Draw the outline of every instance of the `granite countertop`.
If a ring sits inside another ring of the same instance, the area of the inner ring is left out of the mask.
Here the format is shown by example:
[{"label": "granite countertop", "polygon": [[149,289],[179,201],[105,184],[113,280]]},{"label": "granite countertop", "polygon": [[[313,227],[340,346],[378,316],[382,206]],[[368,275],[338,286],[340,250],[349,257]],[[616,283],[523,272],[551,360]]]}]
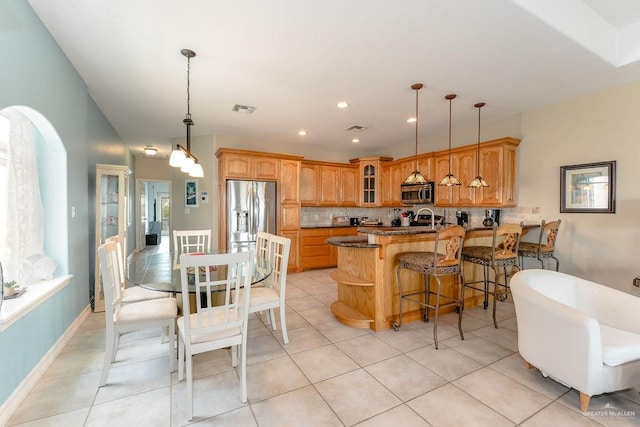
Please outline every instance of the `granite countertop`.
[{"label": "granite countertop", "polygon": [[361,236],[340,236],[338,237],[332,237],[326,240],[327,243],[336,246],[348,247],[365,248],[378,248],[382,245],[375,243],[369,243],[367,237]]},{"label": "granite countertop", "polygon": [[379,235],[409,235],[431,233],[437,232],[429,226],[419,226],[397,227],[387,227],[381,226],[379,227],[358,227],[357,232],[361,233]]},{"label": "granite countertop", "polygon": [[307,229],[328,228],[341,228],[356,227],[349,224],[343,224],[335,225],[327,224],[329,225],[324,224],[326,225],[303,225],[299,228],[303,229]]}]

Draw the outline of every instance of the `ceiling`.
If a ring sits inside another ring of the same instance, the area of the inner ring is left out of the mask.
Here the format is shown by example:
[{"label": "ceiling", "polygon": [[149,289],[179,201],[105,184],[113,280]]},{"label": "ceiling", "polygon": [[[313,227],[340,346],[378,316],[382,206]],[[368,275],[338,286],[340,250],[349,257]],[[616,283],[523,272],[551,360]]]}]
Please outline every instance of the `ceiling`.
[{"label": "ceiling", "polygon": [[[355,149],[351,139],[358,137],[357,150],[374,153],[395,144],[414,141],[416,129],[405,120],[415,114],[415,94],[409,86],[421,81],[419,138],[447,132],[449,105],[444,96],[450,92],[459,95],[453,102],[453,127],[477,123],[476,102],[487,102],[482,111],[483,123],[640,79],[640,3],[636,0],[321,0],[227,0],[27,0],[86,83],[92,97],[118,133],[138,155],[146,144],[157,146],[164,157],[169,154],[172,138],[184,138],[185,131],[187,59],[179,53],[185,47],[198,53],[191,61],[191,109],[194,135],[231,135],[237,138],[295,144],[320,144],[332,149]],[[234,104],[258,107],[253,114],[232,112]],[[368,129],[356,133],[345,130],[354,124]],[[335,107],[338,100],[351,104],[346,110]],[[309,133],[304,138],[297,134],[302,128]]]}]

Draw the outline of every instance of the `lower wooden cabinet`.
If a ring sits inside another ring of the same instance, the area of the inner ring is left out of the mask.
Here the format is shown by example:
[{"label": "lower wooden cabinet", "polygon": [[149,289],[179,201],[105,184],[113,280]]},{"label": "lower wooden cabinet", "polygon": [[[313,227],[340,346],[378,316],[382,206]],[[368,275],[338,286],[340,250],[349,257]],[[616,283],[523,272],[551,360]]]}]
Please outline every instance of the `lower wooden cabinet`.
[{"label": "lower wooden cabinet", "polygon": [[326,243],[326,240],[331,237],[353,235],[357,235],[357,227],[327,227],[325,228],[301,229],[300,250],[300,262],[302,269],[322,268],[333,267],[337,266],[337,248]]}]

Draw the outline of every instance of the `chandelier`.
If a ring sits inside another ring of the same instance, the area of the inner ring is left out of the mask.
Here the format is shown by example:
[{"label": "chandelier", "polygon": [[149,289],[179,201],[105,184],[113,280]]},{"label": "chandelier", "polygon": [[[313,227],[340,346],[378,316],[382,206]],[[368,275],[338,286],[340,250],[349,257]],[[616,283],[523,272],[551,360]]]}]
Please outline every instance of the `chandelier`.
[{"label": "chandelier", "polygon": [[198,160],[191,152],[190,148],[191,140],[191,128],[194,124],[190,112],[190,60],[197,55],[193,50],[187,49],[182,49],[181,54],[187,58],[187,112],[183,122],[186,126],[186,148],[178,144],[171,154],[169,162],[170,166],[175,167],[179,167],[181,171],[187,173],[192,177],[203,177],[204,175],[203,169]]}]

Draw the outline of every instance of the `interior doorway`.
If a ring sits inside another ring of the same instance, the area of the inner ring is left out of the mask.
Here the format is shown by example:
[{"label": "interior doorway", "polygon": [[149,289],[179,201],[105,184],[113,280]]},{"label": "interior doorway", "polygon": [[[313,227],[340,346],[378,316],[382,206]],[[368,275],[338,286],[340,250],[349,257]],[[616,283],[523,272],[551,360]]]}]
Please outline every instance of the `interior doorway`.
[{"label": "interior doorway", "polygon": [[171,210],[171,199],[170,194],[171,182],[158,180],[136,180],[137,219],[136,222],[136,247],[138,251],[142,251],[152,246],[155,252],[164,250],[169,251],[170,243],[171,218],[170,214]]}]

